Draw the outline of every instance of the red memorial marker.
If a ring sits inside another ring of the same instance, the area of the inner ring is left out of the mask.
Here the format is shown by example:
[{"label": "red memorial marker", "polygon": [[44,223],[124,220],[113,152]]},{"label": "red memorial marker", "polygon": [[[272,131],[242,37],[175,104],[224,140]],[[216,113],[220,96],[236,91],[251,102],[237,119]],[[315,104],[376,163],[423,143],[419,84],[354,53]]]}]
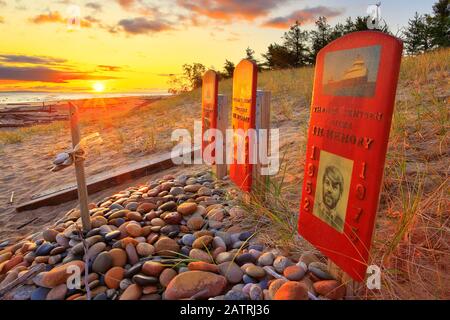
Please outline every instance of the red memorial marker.
[{"label": "red memorial marker", "polygon": [[368,263],[374,225],[377,209],[398,78],[403,44],[396,38],[377,31],[364,31],[347,35],[331,43],[321,50],[317,56],[305,166],[305,171],[298,225],[299,233],[355,280],[360,281],[364,279]]},{"label": "red memorial marker", "polygon": [[[233,139],[233,160],[230,166],[230,179],[239,187],[244,191],[248,192],[251,190],[253,165],[250,160],[250,149],[256,141],[251,141],[252,139],[247,135],[248,129],[255,129],[256,90],[257,86],[257,67],[251,60],[242,60],[235,69],[233,79],[232,112],[232,126],[234,134]],[[245,139],[243,144],[238,142],[239,138],[238,134],[239,130],[243,134],[242,139]],[[240,151],[245,159],[240,160],[239,155]],[[245,150],[237,150],[242,145]]]},{"label": "red memorial marker", "polygon": [[[202,137],[204,137],[204,133],[209,129],[217,129],[218,103],[218,77],[215,71],[209,70],[203,75],[202,90]],[[213,141],[204,141],[202,138],[202,154],[207,146]]]}]

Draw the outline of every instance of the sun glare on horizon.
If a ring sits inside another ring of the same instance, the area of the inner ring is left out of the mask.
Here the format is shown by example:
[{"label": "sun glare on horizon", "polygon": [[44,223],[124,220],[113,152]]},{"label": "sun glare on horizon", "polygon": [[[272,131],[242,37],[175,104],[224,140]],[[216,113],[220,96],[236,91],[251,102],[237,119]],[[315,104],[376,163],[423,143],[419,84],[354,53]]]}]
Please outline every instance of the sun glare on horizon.
[{"label": "sun glare on horizon", "polygon": [[93,83],[92,87],[95,92],[100,93],[105,91],[105,87],[104,83],[100,82],[96,82],[94,83]]}]

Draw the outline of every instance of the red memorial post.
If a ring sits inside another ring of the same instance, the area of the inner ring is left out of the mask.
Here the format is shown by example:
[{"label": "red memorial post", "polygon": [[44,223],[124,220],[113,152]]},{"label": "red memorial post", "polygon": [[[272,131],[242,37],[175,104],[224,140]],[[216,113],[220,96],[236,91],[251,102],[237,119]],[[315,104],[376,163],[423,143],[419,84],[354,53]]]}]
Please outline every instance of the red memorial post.
[{"label": "red memorial post", "polygon": [[232,110],[233,148],[232,161],[230,168],[230,178],[238,187],[247,192],[251,191],[253,166],[251,157],[256,155],[250,153],[257,150],[256,139],[248,129],[255,129],[256,87],[257,89],[257,67],[251,60],[242,60],[235,69],[233,79]]},{"label": "red memorial post", "polygon": [[[208,129],[217,129],[218,103],[218,77],[215,71],[209,69],[204,75],[202,80],[202,136],[203,138],[205,133]],[[202,137],[202,153],[203,153],[207,145],[208,145],[214,141],[205,141]]]},{"label": "red memorial post", "polygon": [[305,171],[298,226],[299,233],[316,247],[356,281],[363,281],[368,264],[373,231],[383,173],[403,46],[401,41],[396,38],[377,31],[364,31],[347,35],[331,43],[321,50],[317,56],[305,166]]},{"label": "red memorial post", "polygon": [[[225,143],[225,135],[228,123],[227,102],[226,96],[218,95],[218,76],[216,72],[212,70],[208,70],[204,75],[202,80],[202,154],[205,160],[213,166],[213,171],[218,179],[223,179],[227,173],[227,167],[225,159],[225,152],[226,148]],[[209,129],[216,129],[215,133],[208,132]],[[216,135],[222,135],[219,137]]]}]

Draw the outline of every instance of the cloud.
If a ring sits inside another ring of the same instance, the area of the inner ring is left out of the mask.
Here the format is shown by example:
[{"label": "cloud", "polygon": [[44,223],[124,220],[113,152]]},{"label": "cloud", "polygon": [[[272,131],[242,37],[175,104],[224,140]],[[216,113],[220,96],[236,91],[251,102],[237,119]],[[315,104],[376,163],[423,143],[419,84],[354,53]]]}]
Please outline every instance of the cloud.
[{"label": "cloud", "polygon": [[213,19],[229,22],[233,20],[243,20],[252,21],[257,18],[266,16],[274,9],[278,7],[282,4],[288,2],[288,0],[263,0],[253,1],[231,0],[177,0],[178,5],[188,10],[197,15],[201,15]]},{"label": "cloud", "polygon": [[116,72],[122,70],[122,67],[118,66],[104,65],[98,65],[97,67],[102,71],[109,71]]},{"label": "cloud", "polygon": [[67,21],[60,15],[61,14],[57,11],[54,12],[50,12],[45,14],[41,14],[36,16],[32,18],[30,18],[30,21],[36,24],[51,23],[64,23]]},{"label": "cloud", "polygon": [[[51,12],[50,10],[50,12],[43,14],[38,15],[29,19],[32,23],[39,24],[50,23],[54,23],[67,24],[71,21],[67,20],[69,19],[64,17],[57,11]],[[98,22],[100,21],[96,19],[89,16],[88,17],[82,18],[80,21],[80,26],[85,28],[89,28],[93,26],[93,22]]]},{"label": "cloud", "polygon": [[31,64],[50,65],[64,63],[68,60],[58,58],[39,56],[18,55],[10,54],[0,54],[0,58],[1,62],[6,63],[22,63]]},{"label": "cloud", "polygon": [[118,24],[125,32],[131,34],[135,35],[140,34],[144,34],[160,32],[174,29],[168,22],[161,20],[151,20],[144,17],[137,17],[139,18],[126,19],[120,20]]},{"label": "cloud", "polygon": [[278,17],[268,20],[261,25],[268,28],[287,29],[292,25],[298,20],[301,24],[307,24],[315,22],[319,16],[324,16],[330,18],[338,16],[342,14],[345,10],[335,8],[331,8],[323,6],[317,6],[315,7],[307,8],[295,11],[290,14],[290,15],[282,17]]},{"label": "cloud", "polygon": [[2,0],[0,0],[0,7],[2,7],[6,6],[6,2]]},{"label": "cloud", "polygon": [[122,7],[126,9],[129,9],[131,7],[135,4],[135,0],[116,0],[117,3]]},{"label": "cloud", "polygon": [[4,66],[0,66],[0,80],[32,81],[46,82],[57,83],[66,83],[72,80],[98,80],[117,79],[116,77],[100,76],[92,74],[85,72],[71,72],[58,70],[46,67],[24,67]]},{"label": "cloud", "polygon": [[85,6],[92,9],[96,11],[102,11],[102,5],[98,3],[92,2],[87,2]]}]

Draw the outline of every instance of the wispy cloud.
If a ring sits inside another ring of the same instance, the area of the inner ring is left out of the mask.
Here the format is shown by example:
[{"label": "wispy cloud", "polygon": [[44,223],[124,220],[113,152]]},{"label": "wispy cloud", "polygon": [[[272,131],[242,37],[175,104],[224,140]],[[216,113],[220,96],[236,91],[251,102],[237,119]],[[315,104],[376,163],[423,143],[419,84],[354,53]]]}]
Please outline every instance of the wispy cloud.
[{"label": "wispy cloud", "polygon": [[0,66],[0,80],[32,81],[46,82],[55,83],[66,83],[72,80],[97,80],[118,79],[115,77],[98,75],[90,73],[84,72],[74,72],[64,71],[46,67],[26,67],[4,66]]},{"label": "wispy cloud", "polygon": [[335,17],[341,15],[344,11],[343,9],[333,8],[322,6],[317,6],[315,7],[307,8],[299,10],[293,11],[290,15],[279,17],[274,18],[267,21],[262,24],[263,27],[281,29],[286,29],[293,25],[297,20],[303,24],[307,24],[312,23],[316,21],[318,17],[323,16],[330,18]]},{"label": "wispy cloud", "polygon": [[289,0],[263,0],[253,1],[231,0],[177,0],[178,5],[194,14],[207,17],[211,19],[219,20],[229,22],[233,20],[243,20],[252,21],[260,17],[265,17],[272,11],[288,1]]},{"label": "wispy cloud", "polygon": [[86,7],[92,9],[96,11],[102,11],[102,5],[100,3],[94,2],[89,2],[85,4]]},{"label": "wispy cloud", "polygon": [[116,0],[117,3],[122,7],[127,9],[131,7],[135,4],[136,1],[134,0]]},{"label": "wispy cloud", "polygon": [[99,65],[96,67],[102,71],[108,71],[115,72],[123,70],[121,69],[123,68],[119,66],[105,65]]},{"label": "wispy cloud", "polygon": [[2,63],[19,63],[30,64],[49,65],[65,63],[67,60],[63,59],[43,56],[34,56],[24,55],[4,54],[0,54],[0,59]]},{"label": "wispy cloud", "polygon": [[[31,23],[37,24],[54,23],[67,24],[68,22],[68,17],[64,17],[58,12],[60,11],[50,11],[50,12],[42,14],[32,17],[29,19]],[[83,27],[88,28],[92,27],[93,23],[86,18],[90,18],[89,16],[84,18],[80,19],[80,26]],[[99,20],[95,20],[96,23]]]},{"label": "wispy cloud", "polygon": [[118,26],[125,32],[132,35],[143,34],[155,33],[165,31],[172,30],[173,28],[169,22],[162,20],[154,20],[148,19],[144,17],[137,17],[139,18],[124,19],[119,21]]}]

